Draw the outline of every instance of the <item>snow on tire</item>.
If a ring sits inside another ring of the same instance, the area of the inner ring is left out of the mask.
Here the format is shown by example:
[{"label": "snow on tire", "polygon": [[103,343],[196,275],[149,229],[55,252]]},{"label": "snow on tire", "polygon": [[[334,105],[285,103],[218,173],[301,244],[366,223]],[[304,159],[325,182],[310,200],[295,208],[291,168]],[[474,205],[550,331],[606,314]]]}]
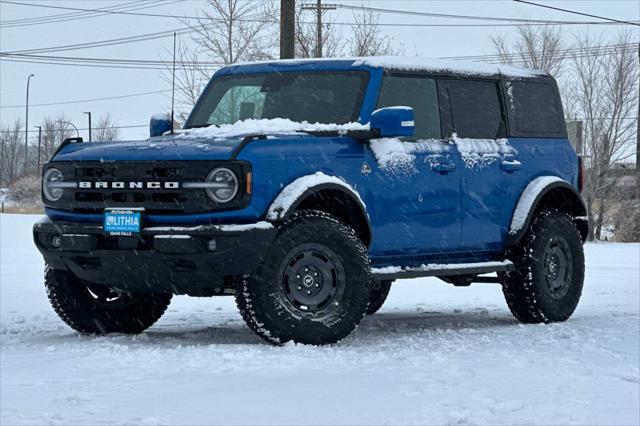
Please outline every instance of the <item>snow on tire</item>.
[{"label": "snow on tire", "polygon": [[89,334],[103,334],[114,333],[137,334],[142,332],[156,322],[164,313],[172,298],[172,294],[164,294],[118,293],[105,287],[91,284],[78,278],[69,272],[45,267],[45,285],[50,303],[57,314],[65,323],[78,332]]},{"label": "snow on tire", "polygon": [[571,218],[567,213],[554,209],[548,209],[539,213],[533,221],[521,244],[512,251],[509,256],[516,266],[516,270],[500,274],[505,298],[510,310],[519,321],[527,323],[555,322],[568,320],[576,308],[582,292],[584,277],[584,259],[583,244],[579,232]]},{"label": "snow on tire", "polygon": [[336,343],[351,333],[365,315],[369,302],[372,277],[366,248],[353,230],[332,216],[319,211],[305,211],[298,213],[283,225],[270,251],[256,272],[242,281],[236,295],[236,301],[241,314],[249,327],[257,334],[270,343],[278,345],[291,341],[298,343],[317,345]]}]

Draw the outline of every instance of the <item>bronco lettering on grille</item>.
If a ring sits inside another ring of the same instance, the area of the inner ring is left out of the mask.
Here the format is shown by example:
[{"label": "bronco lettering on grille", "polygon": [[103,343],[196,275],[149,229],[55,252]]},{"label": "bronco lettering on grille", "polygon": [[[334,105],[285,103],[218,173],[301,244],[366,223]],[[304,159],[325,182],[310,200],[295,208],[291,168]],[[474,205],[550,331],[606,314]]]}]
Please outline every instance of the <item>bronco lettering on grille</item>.
[{"label": "bronco lettering on grille", "polygon": [[153,190],[168,189],[179,189],[181,183],[170,181],[165,182],[155,181],[131,181],[127,182],[121,181],[112,181],[108,182],[98,181],[80,181],[77,186],[81,189],[149,189]]}]

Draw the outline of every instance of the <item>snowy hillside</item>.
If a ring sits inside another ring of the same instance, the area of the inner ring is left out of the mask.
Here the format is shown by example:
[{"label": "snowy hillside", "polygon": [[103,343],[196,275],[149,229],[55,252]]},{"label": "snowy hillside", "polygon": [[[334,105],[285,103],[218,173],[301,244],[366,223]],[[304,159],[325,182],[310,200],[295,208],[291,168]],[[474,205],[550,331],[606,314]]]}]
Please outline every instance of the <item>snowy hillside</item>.
[{"label": "snowy hillside", "polygon": [[365,319],[355,333],[337,346],[320,348],[289,345],[280,349],[266,345],[244,325],[231,298],[200,299],[177,296],[164,317],[143,336],[82,337],[65,326],[49,307],[42,282],[43,261],[31,242],[31,226],[36,216],[0,215],[0,424],[329,424],[640,424],[640,298],[640,244],[591,244],[586,247],[587,274],[583,299],[572,319],[560,325],[520,325],[511,317],[497,284],[475,284],[468,288],[456,288],[434,279],[419,279],[397,283],[380,313]]}]

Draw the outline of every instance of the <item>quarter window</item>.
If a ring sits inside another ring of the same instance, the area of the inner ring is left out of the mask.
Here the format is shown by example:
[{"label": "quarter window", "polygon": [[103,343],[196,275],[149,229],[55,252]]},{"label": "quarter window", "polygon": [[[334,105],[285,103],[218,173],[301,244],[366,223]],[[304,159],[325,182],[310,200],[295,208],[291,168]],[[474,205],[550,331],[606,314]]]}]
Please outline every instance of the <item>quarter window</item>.
[{"label": "quarter window", "polygon": [[461,80],[449,80],[447,83],[455,131],[460,138],[494,139],[502,136],[502,115],[496,83],[483,81]]},{"label": "quarter window", "polygon": [[551,85],[527,81],[512,81],[507,83],[507,92],[510,103],[510,109],[509,113],[512,118],[515,125],[515,132],[523,136],[541,136],[559,134],[564,132],[562,119],[563,115],[555,90]]},{"label": "quarter window", "polygon": [[400,106],[405,106],[412,107],[414,111],[415,123],[415,138],[422,139],[437,139],[441,138],[441,131],[436,83],[434,79],[409,76],[384,76],[381,89],[379,96],[377,108]]}]

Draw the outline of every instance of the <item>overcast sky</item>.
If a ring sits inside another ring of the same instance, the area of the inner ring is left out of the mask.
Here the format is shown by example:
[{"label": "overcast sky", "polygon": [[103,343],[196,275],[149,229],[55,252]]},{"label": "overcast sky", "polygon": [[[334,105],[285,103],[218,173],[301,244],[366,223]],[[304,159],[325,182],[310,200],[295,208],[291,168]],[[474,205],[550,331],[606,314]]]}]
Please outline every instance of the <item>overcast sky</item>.
[{"label": "overcast sky", "polygon": [[[95,120],[102,114],[110,113],[119,126],[146,125],[151,114],[169,109],[170,101],[166,95],[157,94],[104,101],[40,107],[36,104],[115,96],[168,89],[158,70],[128,70],[0,61],[0,120],[1,124],[7,124],[19,116],[24,119],[25,92],[27,77],[30,73],[36,74],[31,81],[29,122],[32,129],[47,115],[64,113],[81,129],[87,127],[87,119],[83,112],[92,110]],[[179,28],[185,24],[170,16],[196,15],[197,10],[207,6],[204,0],[183,0],[167,6],[159,6],[139,11],[166,15],[168,18],[118,15],[109,15],[71,21],[27,26],[0,26],[0,51],[4,52],[110,39]],[[513,34],[513,27],[484,26],[480,27],[384,27],[383,31],[405,46],[408,54],[432,57],[489,54],[494,54],[489,36],[496,34]],[[374,0],[365,3],[374,7],[448,14],[582,21],[593,19],[517,3],[507,0],[422,0],[394,1]],[[171,46],[171,37],[156,40],[113,46],[53,53],[47,55],[131,59],[167,59],[166,49]],[[547,1],[535,0],[539,3],[622,20],[640,20],[640,0],[597,0]],[[72,12],[68,11],[3,3],[0,6],[0,21],[40,17]],[[24,3],[93,9],[121,4],[131,0],[11,0]],[[381,23],[407,23],[460,24],[479,23],[474,21],[381,14]],[[566,26],[567,33],[588,31],[607,34],[613,36],[620,27],[614,26]],[[338,9],[329,13],[332,20],[339,22],[350,22],[354,19],[351,11]],[[147,138],[148,128],[122,129],[123,138]],[[362,1],[334,0],[338,4],[360,5]],[[86,139],[86,130],[80,132]]]}]

